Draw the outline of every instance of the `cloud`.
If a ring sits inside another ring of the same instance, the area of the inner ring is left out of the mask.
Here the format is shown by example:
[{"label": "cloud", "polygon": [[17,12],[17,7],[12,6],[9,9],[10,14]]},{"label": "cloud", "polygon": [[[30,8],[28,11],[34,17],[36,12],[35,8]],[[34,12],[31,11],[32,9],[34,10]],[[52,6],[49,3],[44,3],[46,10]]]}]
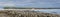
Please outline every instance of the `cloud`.
[{"label": "cloud", "polygon": [[15,4],[13,3],[4,2],[0,2],[0,6],[15,6]]},{"label": "cloud", "polygon": [[15,4],[9,4],[11,3],[7,4],[3,4],[3,6],[15,6]]},{"label": "cloud", "polygon": [[15,0],[0,0],[0,6],[16,6],[15,3],[16,3]]},{"label": "cloud", "polygon": [[37,0],[16,0],[16,3],[23,4],[32,3],[36,1]]},{"label": "cloud", "polygon": [[59,7],[60,7],[59,3],[60,5],[60,1],[58,0],[17,0],[16,2],[17,6],[29,6],[33,7],[37,7],[41,8],[39,7],[44,8],[55,8],[56,6],[56,8]]}]

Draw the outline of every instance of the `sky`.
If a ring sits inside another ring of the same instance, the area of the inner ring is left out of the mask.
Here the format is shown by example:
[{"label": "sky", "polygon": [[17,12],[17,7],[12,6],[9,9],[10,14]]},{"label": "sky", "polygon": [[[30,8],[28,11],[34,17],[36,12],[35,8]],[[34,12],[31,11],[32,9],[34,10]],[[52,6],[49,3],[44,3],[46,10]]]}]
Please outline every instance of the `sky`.
[{"label": "sky", "polygon": [[60,0],[0,0],[0,8],[7,6],[11,6],[14,7],[12,6],[21,7],[31,7],[42,8],[59,8],[60,6]]},{"label": "sky", "polygon": [[49,8],[60,7],[60,0],[16,0],[16,5],[19,6],[27,6],[32,7],[43,8]]},{"label": "sky", "polygon": [[[42,8],[60,8],[60,0],[0,0],[0,9],[3,9],[3,7],[9,6],[12,7],[16,7],[14,6],[19,7],[31,7]],[[51,10],[53,10],[54,13],[56,10],[56,12],[60,12],[60,9],[55,9],[57,10],[54,9],[48,10],[44,10],[44,12],[53,12]]]},{"label": "sky", "polygon": [[6,6],[16,6],[15,3],[16,5],[16,0],[0,0],[0,9]]}]

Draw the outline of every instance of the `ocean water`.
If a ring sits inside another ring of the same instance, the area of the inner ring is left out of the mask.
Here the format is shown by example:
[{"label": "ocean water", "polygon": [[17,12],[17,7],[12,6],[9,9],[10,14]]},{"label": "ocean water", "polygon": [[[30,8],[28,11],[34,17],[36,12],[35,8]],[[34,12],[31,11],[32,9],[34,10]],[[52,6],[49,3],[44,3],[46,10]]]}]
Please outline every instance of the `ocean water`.
[{"label": "ocean water", "polygon": [[60,14],[60,9],[43,9],[39,10],[34,10],[37,11],[48,13],[56,14]]}]

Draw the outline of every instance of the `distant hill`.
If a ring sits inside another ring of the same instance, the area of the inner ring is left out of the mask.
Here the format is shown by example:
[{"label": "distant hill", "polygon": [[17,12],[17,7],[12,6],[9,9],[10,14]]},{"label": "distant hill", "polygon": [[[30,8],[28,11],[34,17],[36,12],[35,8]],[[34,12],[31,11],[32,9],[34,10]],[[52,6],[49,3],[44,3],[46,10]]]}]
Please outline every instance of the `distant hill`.
[{"label": "distant hill", "polygon": [[[4,7],[4,9],[31,9],[35,7],[33,7]],[[60,9],[60,8],[34,8],[37,9]]]}]

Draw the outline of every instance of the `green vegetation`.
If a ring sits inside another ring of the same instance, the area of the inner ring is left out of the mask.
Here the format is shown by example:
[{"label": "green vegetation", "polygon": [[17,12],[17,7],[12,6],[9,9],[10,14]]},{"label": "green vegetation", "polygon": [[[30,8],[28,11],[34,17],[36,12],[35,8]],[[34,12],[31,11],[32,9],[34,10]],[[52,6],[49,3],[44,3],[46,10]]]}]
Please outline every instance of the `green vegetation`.
[{"label": "green vegetation", "polygon": [[32,7],[4,7],[4,9],[32,9]]}]

